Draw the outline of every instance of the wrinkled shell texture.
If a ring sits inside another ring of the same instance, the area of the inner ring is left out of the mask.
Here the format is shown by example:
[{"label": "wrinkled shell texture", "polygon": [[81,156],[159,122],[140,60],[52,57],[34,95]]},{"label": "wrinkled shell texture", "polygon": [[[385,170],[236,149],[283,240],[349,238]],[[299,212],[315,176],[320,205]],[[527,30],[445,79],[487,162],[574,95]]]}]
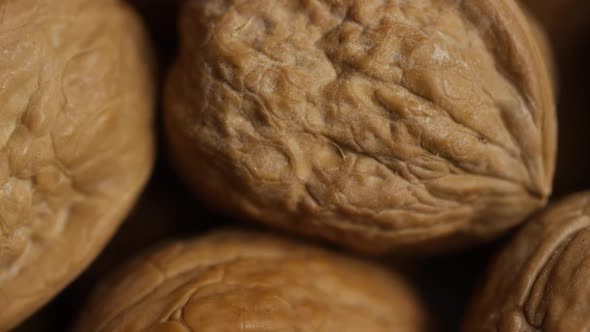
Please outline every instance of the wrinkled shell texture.
[{"label": "wrinkled shell texture", "polygon": [[148,44],[139,20],[117,1],[69,0],[0,0],[0,331],[5,330],[24,318],[61,289],[79,273],[99,251],[123,219],[149,174],[153,158],[152,116],[153,92]]},{"label": "wrinkled shell texture", "polygon": [[241,217],[325,238],[367,251],[445,247],[496,236],[545,204],[554,170],[556,131],[554,103],[548,69],[532,28],[513,0],[480,0],[464,1],[436,0],[306,0],[209,0],[188,2],[182,13],[180,56],[170,76],[166,94],[166,125],[178,168],[203,200]]},{"label": "wrinkled shell texture", "polygon": [[472,332],[480,331],[517,332],[549,331],[562,332],[590,330],[590,249],[590,192],[574,195],[550,207],[526,226],[500,254],[490,268],[488,276],[480,293],[476,295],[471,311],[467,318],[464,330]]},{"label": "wrinkled shell texture", "polygon": [[272,331],[323,332],[370,331],[423,331],[425,319],[423,310],[412,291],[400,276],[375,266],[313,247],[269,235],[233,230],[225,230],[209,234],[199,239],[171,244],[137,259],[131,264],[106,280],[95,292],[75,331],[193,331],[197,332]]}]

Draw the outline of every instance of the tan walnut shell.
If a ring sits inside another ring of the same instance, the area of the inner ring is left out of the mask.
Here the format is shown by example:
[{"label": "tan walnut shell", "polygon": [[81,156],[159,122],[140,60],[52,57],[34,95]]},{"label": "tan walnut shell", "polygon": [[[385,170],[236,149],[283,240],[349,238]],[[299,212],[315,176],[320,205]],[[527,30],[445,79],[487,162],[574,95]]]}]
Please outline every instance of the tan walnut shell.
[{"label": "tan walnut shell", "polygon": [[426,0],[406,1],[384,0],[279,0],[187,1],[181,17],[181,52],[168,80],[164,116],[176,166],[202,200],[231,214],[373,252],[400,250],[430,250],[462,246],[497,236],[545,204],[551,188],[555,160],[556,126],[552,81],[535,31],[514,0]]},{"label": "tan walnut shell", "polygon": [[146,34],[136,16],[121,2],[109,0],[0,0],[0,332],[9,329],[46,302],[81,272],[99,252],[124,218],[143,186],[151,170],[154,156],[152,125],[154,96],[151,52]]},{"label": "tan walnut shell", "polygon": [[239,331],[358,332],[392,332],[425,331],[426,314],[414,291],[400,275],[375,265],[276,236],[237,230],[222,230],[195,239],[172,243],[138,258],[112,276],[97,288],[74,331],[94,332],[105,331],[177,331],[222,332]]},{"label": "tan walnut shell", "polygon": [[464,326],[464,331],[511,332],[553,331],[558,332],[589,331],[590,324],[590,192],[573,195],[550,207],[524,227],[512,241],[504,248],[491,266],[482,288],[475,297]]}]

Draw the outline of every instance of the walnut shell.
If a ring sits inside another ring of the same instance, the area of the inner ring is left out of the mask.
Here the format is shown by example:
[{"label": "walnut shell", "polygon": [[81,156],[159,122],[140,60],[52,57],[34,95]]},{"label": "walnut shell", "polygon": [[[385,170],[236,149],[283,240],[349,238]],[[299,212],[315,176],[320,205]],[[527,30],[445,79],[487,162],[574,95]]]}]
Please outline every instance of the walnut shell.
[{"label": "walnut shell", "polygon": [[563,331],[587,331],[590,326],[590,241],[590,192],[573,195],[550,207],[524,227],[506,248],[505,247],[490,267],[489,274],[482,288],[475,298],[470,312],[467,317],[464,330],[469,332],[484,331],[488,332]]},{"label": "walnut shell", "polygon": [[375,252],[398,250],[430,250],[460,246],[494,237],[520,222],[547,202],[554,170],[556,137],[555,105],[549,71],[534,29],[513,0],[444,1],[440,0],[399,1],[389,0],[279,0],[189,1],[183,9],[181,23],[181,52],[167,84],[165,107],[166,127],[177,167],[201,199],[229,213],[301,233],[319,236],[359,249]]},{"label": "walnut shell", "polygon": [[216,331],[321,331],[325,332],[366,331],[425,331],[426,315],[414,292],[401,276],[374,265],[275,236],[235,230],[223,230],[192,240],[173,243],[138,258],[98,287],[74,331]]},{"label": "walnut shell", "polygon": [[46,302],[84,269],[109,239],[130,208],[149,175],[153,161],[152,109],[154,97],[150,49],[142,26],[128,8],[117,1],[105,0],[0,0],[0,160],[0,332],[9,329]]}]

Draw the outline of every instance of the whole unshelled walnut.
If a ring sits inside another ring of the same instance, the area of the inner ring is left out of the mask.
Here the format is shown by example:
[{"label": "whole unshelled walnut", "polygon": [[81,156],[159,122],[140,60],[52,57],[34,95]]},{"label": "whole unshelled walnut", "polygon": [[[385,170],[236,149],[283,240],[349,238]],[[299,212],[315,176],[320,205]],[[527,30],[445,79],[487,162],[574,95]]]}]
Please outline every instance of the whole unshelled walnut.
[{"label": "whole unshelled walnut", "polygon": [[590,192],[573,195],[550,207],[524,227],[506,248],[505,247],[490,267],[488,276],[482,288],[475,297],[464,326],[464,331],[475,332],[480,331],[493,332],[572,331],[587,331],[590,325]]},{"label": "whole unshelled walnut", "polygon": [[555,160],[556,126],[553,87],[536,32],[513,0],[424,0],[408,1],[386,0],[279,0],[188,1],[181,12],[181,52],[168,80],[165,105],[166,126],[176,165],[201,199],[231,214],[373,252],[412,250],[416,252],[463,246],[494,237],[517,224],[545,203],[550,192]]},{"label": "whole unshelled walnut", "polygon": [[98,253],[124,218],[149,175],[153,161],[152,107],[154,102],[151,50],[140,22],[124,4],[113,0],[0,0],[0,332],[11,328],[46,302],[82,271]]},{"label": "whole unshelled walnut", "polygon": [[357,332],[426,331],[426,313],[413,290],[400,275],[371,264],[279,237],[238,230],[216,231],[197,239],[173,243],[140,257],[111,277],[98,287],[74,330],[88,332],[97,331],[213,331],[217,332],[244,331]]}]

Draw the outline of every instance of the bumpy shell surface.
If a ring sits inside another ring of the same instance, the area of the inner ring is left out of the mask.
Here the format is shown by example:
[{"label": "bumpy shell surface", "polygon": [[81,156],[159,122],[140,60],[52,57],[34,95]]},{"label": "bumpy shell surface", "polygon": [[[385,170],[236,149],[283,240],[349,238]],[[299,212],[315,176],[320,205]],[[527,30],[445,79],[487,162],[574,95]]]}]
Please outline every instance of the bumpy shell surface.
[{"label": "bumpy shell surface", "polygon": [[487,278],[480,292],[476,295],[471,311],[466,320],[464,331],[475,332],[479,331],[494,332],[515,332],[552,331],[590,331],[590,191],[572,196],[550,207],[526,226],[499,255],[491,266]]},{"label": "bumpy shell surface", "polygon": [[425,313],[412,290],[399,275],[372,265],[279,237],[234,230],[224,230],[190,241],[173,243],[137,259],[97,288],[75,331],[181,331],[218,332],[241,331],[356,332],[424,331]]},{"label": "bumpy shell surface", "polygon": [[150,52],[144,32],[137,18],[119,2],[107,0],[0,0],[0,332],[10,328],[48,300],[78,274],[97,254],[122,220],[138,194],[150,172],[153,159],[152,115],[153,95]]},{"label": "bumpy shell surface", "polygon": [[178,168],[203,200],[240,216],[371,251],[459,246],[494,236],[515,225],[544,204],[550,191],[555,159],[556,127],[552,86],[536,33],[513,0],[424,0],[408,1],[386,0],[277,0],[188,1],[182,13],[180,55],[168,81],[166,96],[166,119],[168,133]]}]

